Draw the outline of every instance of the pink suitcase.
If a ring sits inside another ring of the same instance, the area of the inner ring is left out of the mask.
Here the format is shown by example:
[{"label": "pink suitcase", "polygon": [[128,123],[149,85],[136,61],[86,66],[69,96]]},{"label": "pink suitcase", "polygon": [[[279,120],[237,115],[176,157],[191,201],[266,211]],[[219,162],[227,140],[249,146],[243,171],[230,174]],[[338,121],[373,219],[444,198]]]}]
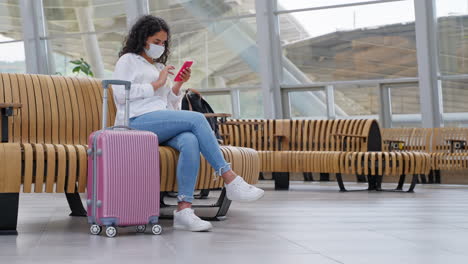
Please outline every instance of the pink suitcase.
[{"label": "pink suitcase", "polygon": [[[134,130],[128,127],[129,97],[130,82],[114,80],[102,80],[104,90],[103,101],[103,129],[92,133],[89,138],[88,161],[88,182],[87,189],[88,221],[91,225],[90,232],[95,235],[100,234],[102,227],[106,227],[106,236],[115,237],[117,233],[117,227],[136,226],[136,232],[145,232],[147,224],[151,225],[152,234],[160,234],[162,230],[161,226],[157,224],[159,219],[160,193],[160,187],[158,139],[154,133]],[[126,97],[125,126],[119,126],[106,128],[108,84],[125,85]]]}]

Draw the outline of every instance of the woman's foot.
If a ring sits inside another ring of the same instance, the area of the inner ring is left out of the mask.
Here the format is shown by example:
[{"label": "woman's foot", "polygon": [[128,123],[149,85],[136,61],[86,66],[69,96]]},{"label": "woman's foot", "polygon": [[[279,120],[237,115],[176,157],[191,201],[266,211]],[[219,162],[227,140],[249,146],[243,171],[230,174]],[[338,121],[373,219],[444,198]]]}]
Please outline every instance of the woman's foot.
[{"label": "woman's foot", "polygon": [[192,232],[208,231],[212,229],[212,225],[210,222],[202,220],[197,216],[195,214],[193,209],[189,208],[185,208],[185,209],[178,211],[174,211],[174,223],[173,225],[174,229],[183,230],[194,231]]},{"label": "woman's foot", "polygon": [[238,176],[229,183],[225,185],[227,198],[232,201],[245,202],[250,202],[255,201],[261,198],[264,194],[264,190],[258,188],[245,182],[242,177]]}]

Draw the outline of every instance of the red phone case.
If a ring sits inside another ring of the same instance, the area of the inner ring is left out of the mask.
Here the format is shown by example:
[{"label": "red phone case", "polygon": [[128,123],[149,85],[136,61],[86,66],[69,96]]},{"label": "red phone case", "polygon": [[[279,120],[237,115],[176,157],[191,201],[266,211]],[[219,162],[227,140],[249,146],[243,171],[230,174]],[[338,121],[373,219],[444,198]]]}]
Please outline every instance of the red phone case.
[{"label": "red phone case", "polygon": [[174,80],[174,81],[178,82],[179,81],[183,81],[180,75],[181,75],[181,74],[186,68],[190,68],[193,63],[193,61],[185,61],[183,65],[177,74]]}]

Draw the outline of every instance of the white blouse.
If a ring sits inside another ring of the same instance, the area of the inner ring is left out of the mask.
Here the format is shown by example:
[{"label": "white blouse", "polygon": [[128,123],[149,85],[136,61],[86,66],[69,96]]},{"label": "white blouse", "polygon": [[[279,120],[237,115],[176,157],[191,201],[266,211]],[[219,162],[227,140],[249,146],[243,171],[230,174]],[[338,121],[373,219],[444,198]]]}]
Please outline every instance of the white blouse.
[{"label": "white blouse", "polygon": [[[164,69],[164,65],[160,63],[151,64],[146,59],[139,55],[132,53],[127,53],[119,58],[113,74],[113,79],[131,81],[130,98],[130,111],[129,116],[130,118],[142,115],[151,112],[161,110],[180,110],[181,102],[183,95],[181,90],[178,95],[173,93],[172,88],[173,83],[168,78],[165,84],[155,91],[150,83],[158,80],[160,72]],[[112,85],[114,99],[117,109],[115,125],[124,125],[125,96],[125,91],[124,86],[118,85]]]}]

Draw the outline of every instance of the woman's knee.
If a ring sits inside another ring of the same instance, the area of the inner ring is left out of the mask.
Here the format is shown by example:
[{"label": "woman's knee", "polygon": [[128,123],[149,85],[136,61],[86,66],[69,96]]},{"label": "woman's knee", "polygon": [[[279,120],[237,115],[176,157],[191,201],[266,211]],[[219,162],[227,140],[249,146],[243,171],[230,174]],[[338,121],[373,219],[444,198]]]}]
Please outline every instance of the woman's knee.
[{"label": "woman's knee", "polygon": [[201,113],[193,111],[184,111],[186,116],[189,120],[194,121],[196,123],[198,123],[203,120],[206,120],[205,116]]},{"label": "woman's knee", "polygon": [[180,151],[188,150],[191,151],[195,151],[199,152],[199,142],[197,138],[193,133],[189,132],[184,132],[179,135],[179,140],[178,138],[180,149]]}]

